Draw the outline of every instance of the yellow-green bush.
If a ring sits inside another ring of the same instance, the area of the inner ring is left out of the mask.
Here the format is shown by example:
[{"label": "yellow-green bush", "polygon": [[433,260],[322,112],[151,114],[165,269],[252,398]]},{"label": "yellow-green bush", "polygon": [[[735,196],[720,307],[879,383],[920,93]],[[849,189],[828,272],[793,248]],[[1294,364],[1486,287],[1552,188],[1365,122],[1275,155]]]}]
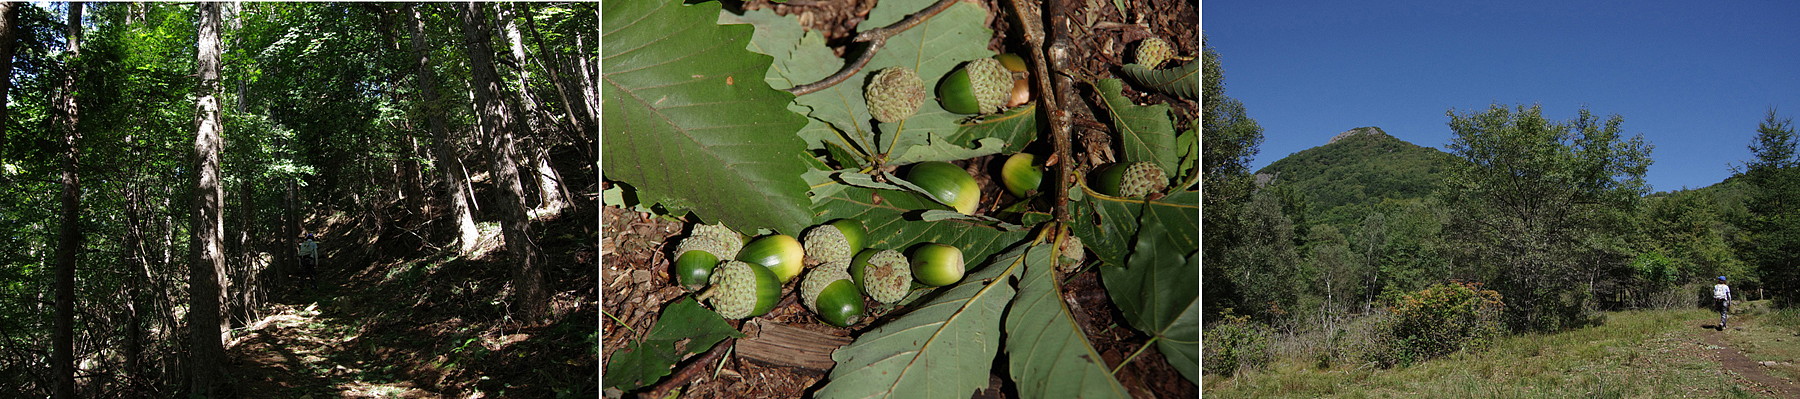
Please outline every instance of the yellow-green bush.
[{"label": "yellow-green bush", "polygon": [[1271,340],[1272,331],[1261,323],[1250,321],[1247,316],[1236,316],[1226,315],[1219,321],[1210,326],[1204,334],[1203,357],[1203,372],[1210,374],[1215,374],[1231,377],[1239,370],[1248,369],[1260,369],[1266,367],[1272,359]]},{"label": "yellow-green bush", "polygon": [[1479,283],[1452,282],[1434,285],[1402,297],[1388,307],[1391,317],[1377,338],[1378,344],[1365,354],[1370,360],[1382,366],[1407,365],[1467,349],[1477,349],[1486,345],[1502,332],[1501,318],[1505,305],[1500,294],[1492,290],[1483,289]]}]

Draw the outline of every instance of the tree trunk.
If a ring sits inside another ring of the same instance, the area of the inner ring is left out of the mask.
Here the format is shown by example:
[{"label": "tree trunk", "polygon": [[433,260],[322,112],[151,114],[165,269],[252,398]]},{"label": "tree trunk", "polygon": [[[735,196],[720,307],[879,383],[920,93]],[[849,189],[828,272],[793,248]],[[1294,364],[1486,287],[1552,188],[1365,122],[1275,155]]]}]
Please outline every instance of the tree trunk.
[{"label": "tree trunk", "polygon": [[416,138],[409,132],[401,139],[407,150],[404,158],[398,162],[402,191],[405,198],[406,209],[410,212],[418,212],[422,210],[424,205],[424,194],[423,179],[418,161],[420,153]]},{"label": "tree trunk", "polygon": [[76,261],[81,248],[80,215],[81,188],[78,173],[80,133],[77,127],[79,116],[74,90],[76,79],[75,69],[80,52],[82,2],[73,2],[68,5],[68,32],[64,74],[54,107],[54,116],[63,136],[63,144],[66,151],[63,164],[59,241],[56,258],[55,319],[54,323],[52,360],[56,382],[54,396],[58,398],[74,398],[76,394],[74,380],[75,373],[73,347],[74,290]]},{"label": "tree trunk", "polygon": [[223,221],[221,210],[223,195],[219,172],[222,141],[218,99],[220,47],[219,26],[219,3],[203,2],[197,4],[199,15],[197,70],[200,80],[197,89],[195,159],[196,182],[192,210],[192,230],[190,244],[190,309],[188,314],[190,337],[188,372],[191,378],[190,394],[202,397],[212,397],[224,355],[222,345],[228,332],[220,313],[224,292]]},{"label": "tree trunk", "polygon": [[405,3],[406,14],[409,19],[412,47],[417,57],[418,68],[417,77],[426,112],[427,126],[434,138],[432,149],[436,162],[435,168],[442,174],[449,214],[457,227],[458,235],[458,253],[464,255],[471,253],[480,234],[470,211],[470,200],[467,180],[463,174],[464,167],[456,152],[454,140],[443,113],[444,107],[437,90],[437,79],[429,58],[431,49],[427,47],[423,33],[423,24],[419,13],[411,3]]},{"label": "tree trunk", "polygon": [[9,113],[6,100],[11,87],[10,81],[16,45],[18,18],[21,8],[29,5],[23,2],[0,2],[0,139],[5,139],[9,117]]},{"label": "tree trunk", "polygon": [[505,91],[493,66],[493,56],[485,4],[470,2],[462,15],[465,39],[473,79],[471,88],[488,148],[492,175],[500,200],[496,207],[500,215],[507,248],[513,263],[513,287],[518,296],[516,301],[525,319],[530,322],[540,321],[547,312],[549,295],[544,286],[540,251],[531,239],[528,207],[523,197],[518,167],[513,159],[514,149],[515,124],[510,120],[515,113],[508,109]]},{"label": "tree trunk", "polygon": [[541,117],[538,101],[530,89],[531,75],[527,60],[531,59],[526,53],[522,35],[516,20],[508,13],[505,25],[506,35],[509,42],[511,54],[518,66],[517,100],[523,111],[519,116],[519,127],[522,132],[540,131],[534,135],[533,145],[528,145],[529,159],[535,172],[533,174],[538,196],[538,207],[533,211],[533,215],[554,215],[559,213],[567,206],[560,183],[560,176],[550,165],[548,154],[556,141],[553,134],[541,133],[555,124],[549,117]]}]

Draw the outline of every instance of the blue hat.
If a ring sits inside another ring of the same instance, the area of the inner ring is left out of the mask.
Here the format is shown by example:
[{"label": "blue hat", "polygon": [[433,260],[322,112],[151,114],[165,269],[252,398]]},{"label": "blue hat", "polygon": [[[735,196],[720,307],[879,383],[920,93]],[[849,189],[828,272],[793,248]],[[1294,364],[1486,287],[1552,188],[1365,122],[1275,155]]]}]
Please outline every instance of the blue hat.
[{"label": "blue hat", "polygon": [[1726,281],[1727,280],[1726,276],[1718,276],[1718,280],[1722,281]]}]

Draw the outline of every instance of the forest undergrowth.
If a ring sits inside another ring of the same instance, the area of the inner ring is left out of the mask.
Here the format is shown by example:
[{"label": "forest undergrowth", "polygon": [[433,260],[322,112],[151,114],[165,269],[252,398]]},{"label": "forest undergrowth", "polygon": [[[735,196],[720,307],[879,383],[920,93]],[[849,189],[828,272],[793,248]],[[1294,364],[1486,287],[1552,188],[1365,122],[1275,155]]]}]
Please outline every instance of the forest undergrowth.
[{"label": "forest undergrowth", "polygon": [[590,397],[597,392],[593,372],[597,367],[594,305],[598,299],[591,268],[575,267],[594,263],[593,232],[594,209],[585,207],[541,217],[538,241],[552,266],[547,277],[561,288],[553,295],[549,322],[527,323],[515,319],[500,230],[492,223],[481,224],[481,240],[469,257],[456,256],[456,249],[431,246],[420,238],[454,233],[422,221],[437,219],[402,211],[395,203],[393,220],[380,221],[337,213],[309,218],[309,230],[326,232],[320,237],[322,258],[316,290],[296,282],[281,288],[255,321],[235,332],[228,348],[227,376],[238,397],[406,397]]}]

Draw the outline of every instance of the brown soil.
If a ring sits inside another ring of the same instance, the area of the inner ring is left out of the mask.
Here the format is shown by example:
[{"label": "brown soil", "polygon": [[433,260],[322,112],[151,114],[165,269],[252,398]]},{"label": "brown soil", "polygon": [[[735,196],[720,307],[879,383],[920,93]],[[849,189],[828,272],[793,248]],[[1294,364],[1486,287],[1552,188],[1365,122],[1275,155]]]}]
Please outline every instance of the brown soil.
[{"label": "brown soil", "polygon": [[[1751,360],[1742,353],[1726,344],[1723,339],[1723,331],[1714,331],[1706,334],[1705,338],[1708,345],[1716,347],[1716,356],[1723,366],[1741,379],[1750,381],[1754,385],[1760,387],[1763,392],[1779,397],[1800,397],[1800,387],[1789,380],[1772,376],[1763,371],[1761,365]],[[1716,326],[1707,326],[1711,328]]]}]

